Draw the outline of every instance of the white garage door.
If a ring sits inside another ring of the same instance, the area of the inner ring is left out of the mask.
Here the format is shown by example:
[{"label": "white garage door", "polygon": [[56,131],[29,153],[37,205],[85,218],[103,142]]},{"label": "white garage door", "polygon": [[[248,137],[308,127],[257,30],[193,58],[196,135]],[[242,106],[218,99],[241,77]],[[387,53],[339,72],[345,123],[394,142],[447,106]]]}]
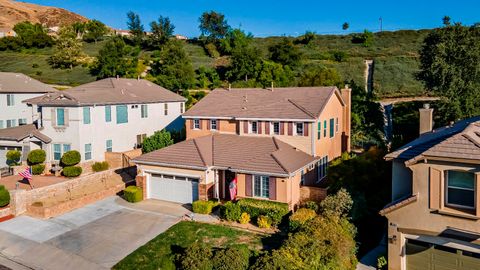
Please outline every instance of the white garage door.
[{"label": "white garage door", "polygon": [[191,203],[194,201],[198,200],[198,179],[193,179],[193,178],[177,176],[162,174],[152,174],[148,182],[148,198],[156,199],[180,203]]}]

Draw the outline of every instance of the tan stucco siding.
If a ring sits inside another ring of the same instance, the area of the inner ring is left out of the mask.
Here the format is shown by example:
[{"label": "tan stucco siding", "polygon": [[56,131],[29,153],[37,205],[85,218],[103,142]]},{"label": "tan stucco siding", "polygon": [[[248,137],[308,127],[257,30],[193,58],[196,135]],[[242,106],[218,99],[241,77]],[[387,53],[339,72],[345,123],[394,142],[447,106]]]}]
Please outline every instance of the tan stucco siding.
[{"label": "tan stucco siding", "polygon": [[[181,175],[190,175],[198,177],[200,179],[199,183],[201,184],[205,184],[206,183],[206,179],[210,179],[210,177],[207,178],[206,173],[205,171],[189,169],[183,169],[170,167],[166,167],[149,165],[138,165],[138,169],[140,173],[144,173],[142,172],[149,173],[163,173],[167,174],[169,173]],[[210,174],[213,175],[212,171]]]},{"label": "tan stucco siding", "polygon": [[[314,124],[313,132],[315,144],[315,148],[316,156],[323,157],[328,156],[330,161],[342,154],[342,133],[346,132],[344,125],[345,118],[344,111],[344,107],[336,95],[332,95],[329,101],[326,105],[324,109],[317,120]],[[334,119],[334,136],[330,139],[330,119]],[[327,129],[326,136],[324,136],[324,121],[327,121]],[[321,125],[320,135],[320,139],[318,139],[318,125],[319,121]],[[336,120],[338,117],[338,132],[336,129]]]},{"label": "tan stucco siding", "polygon": [[193,119],[186,119],[185,123],[186,131],[186,138],[189,139],[200,137],[216,133],[237,134],[237,121],[231,120],[221,119],[217,120],[217,130],[211,130],[208,128],[210,119],[201,119],[201,129],[196,129],[192,128]]}]

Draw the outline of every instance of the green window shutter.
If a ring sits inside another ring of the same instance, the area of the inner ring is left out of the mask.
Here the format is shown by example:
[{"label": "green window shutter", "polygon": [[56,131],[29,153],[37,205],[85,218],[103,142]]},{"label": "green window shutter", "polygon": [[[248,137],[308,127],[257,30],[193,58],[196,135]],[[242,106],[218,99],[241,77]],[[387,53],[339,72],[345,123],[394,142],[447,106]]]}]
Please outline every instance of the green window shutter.
[{"label": "green window shutter", "polygon": [[90,107],[83,107],[83,123],[85,124],[89,124],[91,123],[90,114]]},{"label": "green window shutter", "polygon": [[317,125],[317,139],[320,140],[321,136],[321,121],[319,121]]},{"label": "green window shutter", "polygon": [[125,105],[118,105],[117,107],[116,105],[116,110],[117,124],[128,123],[128,107]]},{"label": "green window shutter", "polygon": [[56,118],[57,122],[56,125],[59,126],[65,126],[65,110],[62,108],[57,108],[56,111]]},{"label": "green window shutter", "polygon": [[324,120],[324,137],[327,137],[327,122],[328,121]]},{"label": "green window shutter", "polygon": [[105,121],[107,122],[111,122],[111,106],[105,106]]},{"label": "green window shutter", "polygon": [[330,121],[330,138],[334,137],[334,127],[335,123],[333,118],[331,118]]}]

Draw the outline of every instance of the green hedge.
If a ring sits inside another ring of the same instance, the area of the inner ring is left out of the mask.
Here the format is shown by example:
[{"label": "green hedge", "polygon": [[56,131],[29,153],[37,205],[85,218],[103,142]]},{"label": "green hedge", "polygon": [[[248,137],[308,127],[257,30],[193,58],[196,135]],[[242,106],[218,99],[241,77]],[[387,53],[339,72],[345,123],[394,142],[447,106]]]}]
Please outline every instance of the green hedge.
[{"label": "green hedge", "polygon": [[139,202],[143,200],[143,192],[142,188],[135,186],[128,186],[124,191],[124,197],[126,201],[133,203]]},{"label": "green hedge", "polygon": [[226,220],[231,221],[235,221],[235,222],[239,221],[241,217],[242,211],[239,205],[234,203],[230,201],[227,202],[221,206],[220,211],[221,217]]},{"label": "green hedge", "polygon": [[311,209],[305,208],[301,208],[298,210],[289,217],[289,227],[290,231],[295,231],[305,224],[306,223],[311,220],[317,216],[315,211]]},{"label": "green hedge", "polygon": [[96,162],[93,164],[92,165],[92,169],[94,172],[98,172],[107,170],[109,169],[109,165],[108,162],[104,161],[102,162]]},{"label": "green hedge", "polygon": [[4,185],[0,185],[0,207],[3,207],[8,205],[10,201],[10,195],[8,191],[9,190],[6,190]]},{"label": "green hedge", "polygon": [[81,156],[79,152],[75,150],[70,150],[72,151],[65,152],[61,158],[61,163],[63,167],[73,166],[77,164],[81,161]]},{"label": "green hedge", "polygon": [[82,174],[82,168],[78,166],[70,166],[63,168],[62,172],[64,176],[69,177],[76,177]]},{"label": "green hedge", "polygon": [[29,165],[33,165],[38,164],[45,162],[46,158],[46,153],[44,150],[40,149],[35,149],[37,150],[32,150],[28,155],[27,160],[29,164]]},{"label": "green hedge", "polygon": [[249,214],[252,219],[255,219],[261,215],[269,217],[272,221],[272,225],[277,225],[281,223],[282,219],[290,212],[288,205],[289,204],[276,202],[265,200],[260,200],[248,198],[238,200],[237,204],[240,206],[241,212],[245,212]]},{"label": "green hedge", "polygon": [[194,213],[203,214],[208,214],[212,213],[214,207],[216,207],[219,203],[215,201],[209,201],[199,200],[192,203],[192,209]]},{"label": "green hedge", "polygon": [[36,164],[31,166],[33,176],[34,175],[39,175],[43,173],[45,169],[45,165],[43,164]]}]

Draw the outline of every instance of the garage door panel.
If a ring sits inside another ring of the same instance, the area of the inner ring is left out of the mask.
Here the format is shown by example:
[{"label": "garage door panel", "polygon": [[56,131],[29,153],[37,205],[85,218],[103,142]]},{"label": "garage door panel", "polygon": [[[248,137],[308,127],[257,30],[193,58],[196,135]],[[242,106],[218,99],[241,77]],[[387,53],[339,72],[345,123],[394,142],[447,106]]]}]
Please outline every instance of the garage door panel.
[{"label": "garage door panel", "polygon": [[149,198],[162,200],[180,203],[191,203],[196,200],[198,200],[198,180],[193,179],[186,177],[176,177],[169,175],[158,175],[154,174],[150,177],[149,184]]}]

